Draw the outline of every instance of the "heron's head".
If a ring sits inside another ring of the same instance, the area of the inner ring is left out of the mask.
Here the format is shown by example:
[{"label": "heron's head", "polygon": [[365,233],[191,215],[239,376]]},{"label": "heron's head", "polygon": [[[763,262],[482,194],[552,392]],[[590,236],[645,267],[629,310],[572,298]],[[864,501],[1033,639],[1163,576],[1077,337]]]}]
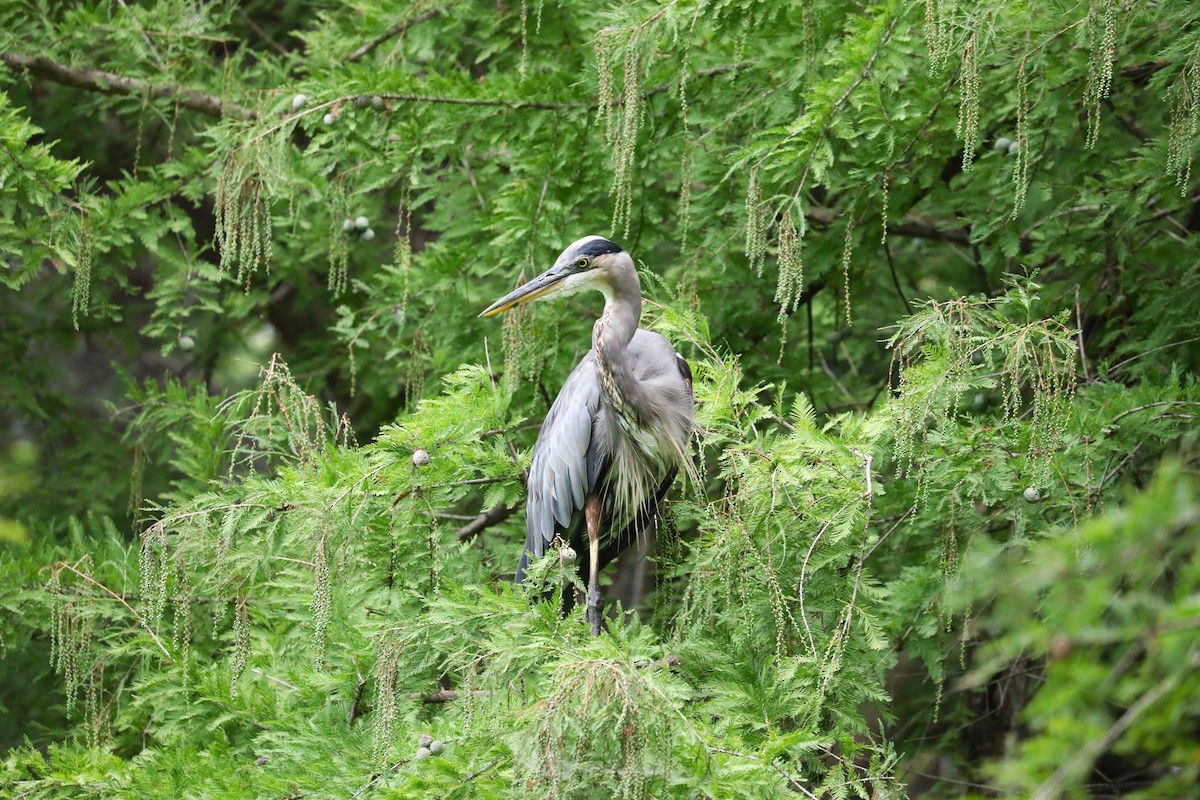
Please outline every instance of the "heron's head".
[{"label": "heron's head", "polygon": [[637,280],[632,258],[620,246],[602,237],[593,235],[575,241],[561,253],[552,267],[497,301],[482,312],[479,316],[492,316],[529,301],[565,296],[589,289],[599,290],[609,297],[620,281]]}]

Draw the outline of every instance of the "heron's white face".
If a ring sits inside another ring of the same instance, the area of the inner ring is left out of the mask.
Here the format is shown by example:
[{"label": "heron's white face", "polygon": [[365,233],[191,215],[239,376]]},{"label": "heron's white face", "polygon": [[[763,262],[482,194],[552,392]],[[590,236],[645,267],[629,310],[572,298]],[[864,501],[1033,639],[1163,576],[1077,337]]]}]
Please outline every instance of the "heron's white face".
[{"label": "heron's white face", "polygon": [[599,290],[607,296],[611,292],[612,278],[611,270],[619,267],[621,256],[632,265],[631,261],[621,248],[603,237],[593,235],[577,240],[564,250],[551,268],[494,303],[482,312],[479,316],[493,316],[521,304],[535,300],[567,296],[588,289]]}]

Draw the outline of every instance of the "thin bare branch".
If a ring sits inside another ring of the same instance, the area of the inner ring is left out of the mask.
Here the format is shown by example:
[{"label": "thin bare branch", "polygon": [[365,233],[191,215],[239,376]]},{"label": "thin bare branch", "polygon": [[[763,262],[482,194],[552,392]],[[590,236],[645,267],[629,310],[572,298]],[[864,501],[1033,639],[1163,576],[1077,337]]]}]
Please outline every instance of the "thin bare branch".
[{"label": "thin bare branch", "polygon": [[161,71],[166,71],[166,67],[153,43],[141,25],[136,16],[132,12],[124,0],[118,0],[119,4],[129,16],[134,27],[139,31],[148,50],[157,65]]},{"label": "thin bare branch", "polygon": [[387,767],[387,769],[373,776],[369,782],[364,785],[351,796],[349,800],[356,800],[363,795],[385,777],[393,773],[413,759],[407,757],[399,760],[393,764]]},{"label": "thin bare branch", "polygon": [[1122,419],[1134,413],[1149,409],[1177,405],[1200,406],[1200,402],[1180,400],[1170,400],[1150,403],[1138,406],[1121,413],[1115,417],[1109,424],[1114,425]]},{"label": "thin bare branch", "polygon": [[257,668],[251,668],[250,671],[272,682],[291,690],[295,692],[299,692],[299,688],[277,677],[271,675]]},{"label": "thin bare branch", "polygon": [[1136,354],[1125,359],[1117,363],[1108,370],[1110,373],[1115,372],[1124,366],[1138,359],[1155,352],[1200,341],[1200,337],[1194,337],[1152,348]]},{"label": "thin bare branch", "polygon": [[[514,110],[585,110],[595,107],[585,103],[573,103],[518,100],[517,99],[480,97],[476,98],[398,93],[380,93],[376,95],[366,95],[403,102],[493,107],[499,107]],[[358,96],[352,96],[344,99],[353,99]]]},{"label": "thin bare branch", "polygon": [[117,601],[128,610],[139,625],[151,638],[161,651],[168,662],[172,662],[173,658],[161,639],[157,636],[144,618],[122,597],[90,576],[80,570],[75,566],[64,561],[60,561],[50,569],[65,569],[98,588]]},{"label": "thin bare branch", "polygon": [[735,751],[712,745],[705,744],[706,749],[713,752],[718,752],[733,756],[767,764],[771,768],[787,780],[792,789],[813,800],[817,800],[817,796],[809,790],[794,777],[773,762],[766,760],[754,755]]},{"label": "thin bare branch", "polygon": [[805,606],[805,584],[808,564],[811,557],[820,540],[827,530],[840,515],[848,508],[850,504],[846,504],[841,507],[828,519],[824,523],[815,536],[803,559],[798,588],[799,605],[801,618],[804,624],[811,651],[815,660],[819,661],[820,657],[815,644],[815,640],[807,618]]},{"label": "thin bare branch", "polygon": [[331,510],[334,508],[357,487],[370,479],[392,464],[383,464],[367,473],[360,478],[356,479],[350,486],[329,505],[326,510]]},{"label": "thin bare branch", "polygon": [[389,28],[383,33],[359,47],[345,58],[345,62],[353,62],[359,60],[387,40],[401,34],[409,28],[441,14],[441,10],[433,9],[409,18],[402,20]]},{"label": "thin bare branch", "polygon": [[286,55],[287,50],[239,7],[237,13],[240,19],[276,53],[280,55]]},{"label": "thin bare branch", "polygon": [[1078,283],[1074,285],[1076,321],[1077,329],[1077,337],[1085,383],[1090,383],[1089,367],[1088,362],[1083,335],[1083,328],[1080,298],[1080,286]]}]

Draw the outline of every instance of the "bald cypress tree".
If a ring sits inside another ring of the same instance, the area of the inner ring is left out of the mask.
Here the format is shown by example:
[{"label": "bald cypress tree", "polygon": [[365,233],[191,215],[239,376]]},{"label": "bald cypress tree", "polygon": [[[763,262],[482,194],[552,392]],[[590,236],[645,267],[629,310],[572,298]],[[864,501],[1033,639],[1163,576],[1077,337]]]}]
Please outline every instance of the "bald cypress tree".
[{"label": "bald cypress tree", "polygon": [[[18,797],[623,797],[1184,796],[1195,793],[1197,528],[1198,186],[1192,171],[1200,113],[1200,11],[1188,4],[814,3],[208,4],[9,4],[0,10],[0,569],[0,787]],[[696,376],[699,478],[672,496],[635,607],[620,609],[600,637],[542,593],[576,590],[557,557],[535,564],[536,591],[510,585],[523,535],[523,470],[548,403],[589,342],[592,305],[580,300],[481,323],[475,314],[575,239],[596,232],[621,243],[640,263],[648,324],[682,346]]]}]

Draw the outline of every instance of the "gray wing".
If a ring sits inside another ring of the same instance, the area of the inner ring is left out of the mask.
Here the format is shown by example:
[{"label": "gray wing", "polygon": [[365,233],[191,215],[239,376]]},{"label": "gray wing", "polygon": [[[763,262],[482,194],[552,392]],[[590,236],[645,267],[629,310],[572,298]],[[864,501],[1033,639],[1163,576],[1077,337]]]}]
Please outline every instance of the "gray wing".
[{"label": "gray wing", "polygon": [[605,449],[598,440],[600,427],[594,424],[600,411],[601,391],[593,355],[590,350],[568,377],[544,420],[534,449],[527,486],[526,541],[517,571],[516,582],[523,582],[528,563],[543,555],[556,536],[569,537],[573,521],[582,510],[587,494],[599,484],[604,467]]}]

